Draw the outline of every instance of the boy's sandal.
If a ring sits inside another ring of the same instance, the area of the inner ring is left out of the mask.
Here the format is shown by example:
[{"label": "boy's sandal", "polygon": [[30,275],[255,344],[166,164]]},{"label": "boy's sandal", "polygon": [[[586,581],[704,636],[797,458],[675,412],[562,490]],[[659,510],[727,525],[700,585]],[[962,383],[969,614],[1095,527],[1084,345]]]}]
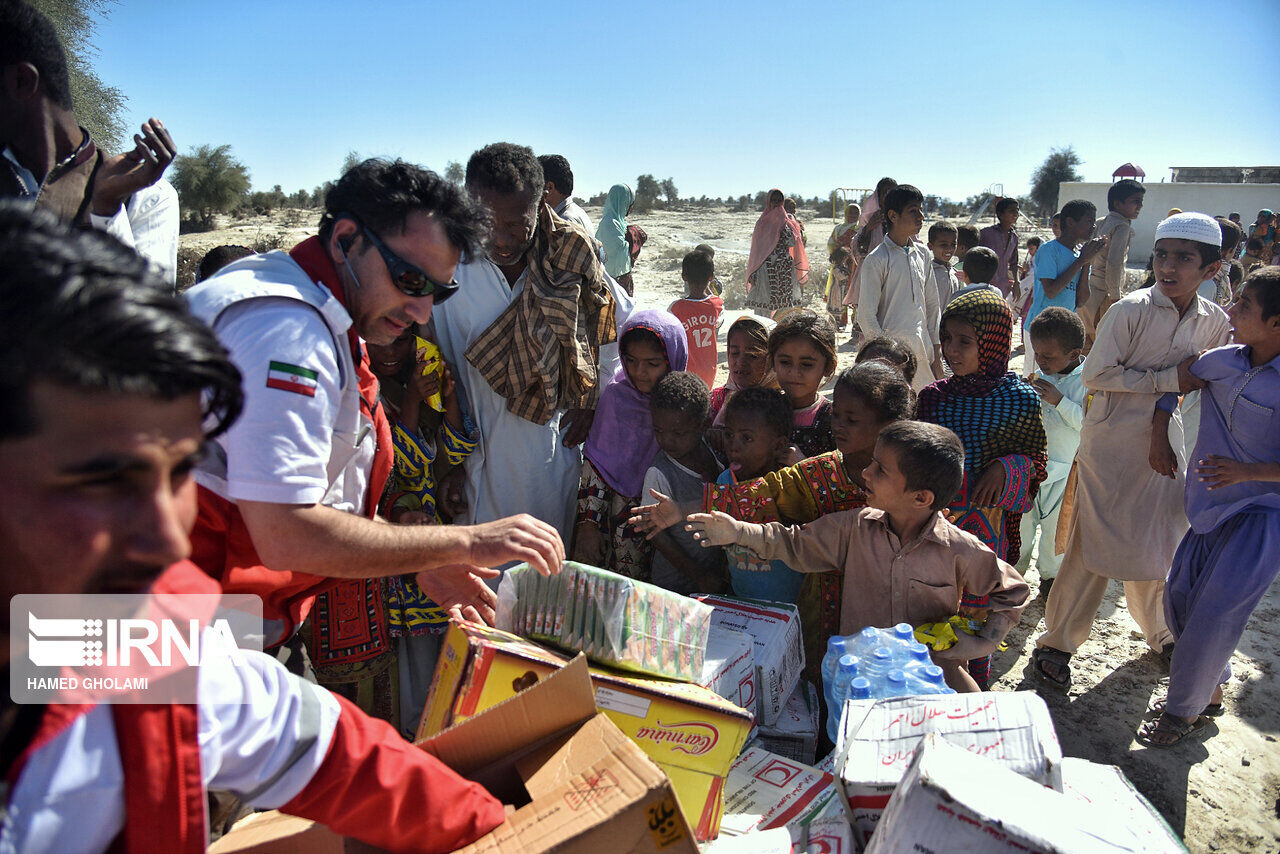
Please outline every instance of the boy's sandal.
[{"label": "boy's sandal", "polygon": [[[1201,713],[1201,716],[1208,717],[1218,717],[1224,714],[1224,705],[1220,703],[1211,703],[1205,707]],[[1164,714],[1166,707],[1167,697],[1161,697],[1152,702],[1147,711],[1148,715],[1157,715]]]},{"label": "boy's sandal", "polygon": [[[1137,731],[1136,740],[1146,746],[1162,749],[1172,748],[1185,740],[1202,738],[1209,723],[1205,717],[1199,716],[1191,722],[1167,713],[1163,713],[1156,721],[1143,724]],[[1157,737],[1164,739],[1156,741]]]},{"label": "boy's sandal", "polygon": [[[1033,675],[1040,683],[1053,688],[1064,691],[1068,690],[1072,683],[1072,676],[1070,666],[1071,655],[1063,651],[1047,647],[1036,647],[1033,653],[1031,663]],[[1057,670],[1056,675],[1045,670],[1045,664],[1053,664]]]}]

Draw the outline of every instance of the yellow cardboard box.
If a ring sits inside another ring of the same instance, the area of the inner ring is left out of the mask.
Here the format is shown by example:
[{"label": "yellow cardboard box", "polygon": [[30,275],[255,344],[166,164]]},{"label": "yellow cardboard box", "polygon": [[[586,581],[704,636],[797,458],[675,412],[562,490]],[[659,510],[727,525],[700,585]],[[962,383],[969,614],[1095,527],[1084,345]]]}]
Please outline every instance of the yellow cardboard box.
[{"label": "yellow cardboard box", "polygon": [[[740,752],[752,725],[752,714],[701,686],[627,675],[595,666],[590,669],[597,706],[669,776],[683,810],[695,828],[695,836],[703,841],[716,837],[723,807],[723,787],[732,764]],[[423,739],[480,712],[533,685],[564,665],[567,658],[509,633],[472,623],[453,623],[447,633],[417,737]]]}]

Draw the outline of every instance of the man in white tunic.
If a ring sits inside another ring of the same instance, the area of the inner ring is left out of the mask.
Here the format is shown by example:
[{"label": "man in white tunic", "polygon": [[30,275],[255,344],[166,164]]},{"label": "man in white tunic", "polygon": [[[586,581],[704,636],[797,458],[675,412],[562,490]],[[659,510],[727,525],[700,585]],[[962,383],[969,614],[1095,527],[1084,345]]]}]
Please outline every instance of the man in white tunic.
[{"label": "man in white tunic", "polygon": [[1174,450],[1158,472],[1154,464],[1153,420],[1159,400],[1168,393],[1185,393],[1203,385],[1187,369],[1202,351],[1227,343],[1230,322],[1220,307],[1196,295],[1198,284],[1218,271],[1221,237],[1217,223],[1205,214],[1185,213],[1168,218],[1157,227],[1154,260],[1155,285],[1126,295],[1105,314],[1083,368],[1083,382],[1092,395],[1086,409],[1076,461],[1077,483],[1074,508],[1064,558],[1046,607],[1046,631],[1038,640],[1034,668],[1039,678],[1062,688],[1070,683],[1069,658],[1087,638],[1111,577],[1124,582],[1127,606],[1152,651],[1161,652],[1174,641],[1162,613],[1164,581],[1177,546],[1189,524],[1183,505],[1184,475],[1182,424],[1177,414],[1160,424],[1168,439],[1157,444]]},{"label": "man in white tunic", "polygon": [[[578,445],[587,437],[596,396],[609,374],[599,369],[599,347],[616,339],[616,329],[630,313],[631,305],[621,288],[602,270],[589,237],[577,245],[578,272],[553,271],[551,279],[580,282],[566,298],[554,296],[559,288],[525,294],[533,279],[543,288],[549,270],[564,260],[550,257],[566,238],[554,235],[577,234],[543,202],[545,180],[541,166],[528,148],[498,142],[475,153],[467,165],[467,190],[488,207],[494,218],[485,256],[457,266],[458,293],[446,304],[437,308],[433,319],[438,344],[461,384],[465,408],[480,431],[480,444],[465,465],[465,508],[456,519],[470,524],[502,517],[514,507],[554,526],[567,541],[571,533],[582,459]],[[549,334],[542,319],[529,317],[553,306],[577,315],[577,328]],[[519,379],[503,391],[494,390],[491,374],[477,366],[479,348],[493,362],[502,362],[495,373]],[[508,319],[530,339],[485,338],[501,319]],[[607,332],[600,326],[584,331],[585,318],[607,313],[612,316]],[[563,358],[537,359],[529,354],[531,347],[559,348]],[[537,386],[537,405],[532,405],[526,390]],[[590,287],[587,280],[600,282],[601,291]],[[609,308],[588,304],[607,301]],[[568,359],[574,367],[560,371]],[[552,377],[543,369],[553,363]],[[446,500],[454,487],[445,485]]]}]

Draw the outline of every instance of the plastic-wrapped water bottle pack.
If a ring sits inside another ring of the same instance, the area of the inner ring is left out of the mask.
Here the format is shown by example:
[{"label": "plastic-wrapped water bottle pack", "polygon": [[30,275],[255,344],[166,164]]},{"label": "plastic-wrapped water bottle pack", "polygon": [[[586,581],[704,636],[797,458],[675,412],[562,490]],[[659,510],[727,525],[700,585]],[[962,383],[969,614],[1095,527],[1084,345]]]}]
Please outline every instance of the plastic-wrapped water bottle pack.
[{"label": "plastic-wrapped water bottle pack", "polygon": [[901,623],[891,628],[866,627],[855,635],[831,637],[821,667],[824,694],[828,710],[827,731],[832,741],[836,742],[841,712],[848,699],[885,699],[906,696],[955,693],[945,683],[942,668],[932,663],[928,647],[916,641],[913,628],[908,623]]}]

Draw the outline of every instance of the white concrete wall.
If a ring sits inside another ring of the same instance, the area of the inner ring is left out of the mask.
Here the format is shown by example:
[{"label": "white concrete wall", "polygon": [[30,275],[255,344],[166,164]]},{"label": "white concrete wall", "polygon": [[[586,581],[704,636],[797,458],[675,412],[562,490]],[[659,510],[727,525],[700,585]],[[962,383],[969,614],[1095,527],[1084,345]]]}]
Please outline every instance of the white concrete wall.
[{"label": "white concrete wall", "polygon": [[[1146,189],[1143,211],[1134,224],[1135,231],[1129,250],[1129,266],[1144,266],[1154,244],[1154,231],[1169,209],[1176,207],[1186,211],[1198,211],[1214,216],[1225,216],[1234,211],[1240,213],[1246,236],[1260,209],[1280,210],[1280,184],[1148,183],[1143,184]],[[1059,187],[1059,208],[1069,200],[1082,199],[1093,202],[1099,211],[1099,219],[1106,214],[1109,183],[1064,182]]]}]

